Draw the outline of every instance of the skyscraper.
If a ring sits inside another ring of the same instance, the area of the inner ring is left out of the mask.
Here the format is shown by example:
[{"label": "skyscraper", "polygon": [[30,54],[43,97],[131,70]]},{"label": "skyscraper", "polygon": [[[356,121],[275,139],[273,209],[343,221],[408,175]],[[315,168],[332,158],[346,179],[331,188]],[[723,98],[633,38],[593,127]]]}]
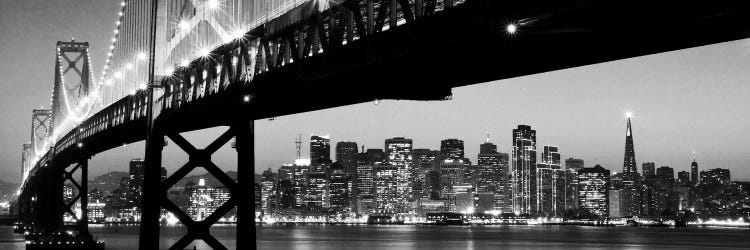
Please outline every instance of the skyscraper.
[{"label": "skyscraper", "polygon": [[464,159],[464,142],[461,140],[453,138],[454,139],[446,139],[441,141],[441,146],[440,150],[443,156],[443,157],[451,159]]},{"label": "skyscraper", "polygon": [[623,169],[623,181],[637,182],[638,178],[638,174],[635,156],[634,147],[633,137],[631,123],[631,116],[628,112],[627,119],[626,137],[625,148],[624,160]]},{"label": "skyscraper", "polygon": [[502,211],[506,212],[510,211],[507,207],[509,201],[507,198],[507,182],[509,154],[499,153],[496,151],[497,147],[488,140],[484,143],[480,145],[480,152],[477,157],[478,171],[477,185],[476,189],[479,194],[488,193],[492,194],[493,198],[492,210]]},{"label": "skyscraper", "polygon": [[144,172],[145,162],[143,159],[132,159],[129,164],[129,172],[130,176],[129,187],[130,191],[129,192],[130,195],[129,202],[132,202],[134,206],[140,207],[143,189]]},{"label": "skyscraper", "polygon": [[565,160],[565,210],[574,210],[578,209],[578,170],[585,168],[583,159],[569,158]]},{"label": "skyscraper", "polygon": [[529,214],[537,212],[536,193],[536,131],[531,129],[529,125],[518,125],[518,128],[513,130],[513,144],[511,174],[511,189],[513,212],[517,214]]},{"label": "skyscraper", "polygon": [[674,185],[675,181],[674,176],[674,169],[668,166],[662,166],[657,169],[657,178],[665,185],[671,190],[671,189]]},{"label": "skyscraper", "polygon": [[698,164],[694,158],[692,163],[691,164],[691,181],[693,185],[697,185],[701,182],[699,173],[699,169]]},{"label": "skyscraper", "polygon": [[356,142],[337,142],[335,152],[336,150],[336,160],[344,169],[350,176],[354,176],[356,172],[356,168],[357,160],[356,158],[358,153],[358,147]]},{"label": "skyscraper", "polygon": [[622,190],[620,197],[622,202],[621,213],[624,216],[635,216],[640,214],[641,208],[641,192],[640,177],[637,170],[637,165],[635,155],[632,129],[631,122],[632,113],[627,113],[625,148],[622,177]]},{"label": "skyscraper", "polygon": [[397,168],[396,185],[396,213],[408,213],[413,212],[411,204],[412,196],[411,182],[412,164],[413,164],[412,157],[412,140],[402,137],[396,137],[385,140],[385,152],[388,164],[395,166]]},{"label": "skyscraper", "polygon": [[610,171],[597,164],[594,168],[586,168],[579,170],[579,209],[584,213],[589,213],[596,216],[605,217],[609,216],[608,201],[609,190],[610,182],[609,184]]},{"label": "skyscraper", "polygon": [[351,200],[351,180],[349,175],[343,165],[336,163],[329,168],[329,181],[328,179],[329,187],[329,194],[330,208],[332,212],[348,212],[351,208],[350,204]]},{"label": "skyscraper", "polygon": [[416,196],[415,198],[429,198],[431,193],[439,190],[432,190],[428,182],[429,181],[428,176],[431,171],[438,171],[438,168],[441,152],[436,150],[424,149],[413,149],[413,166],[412,170],[413,186],[413,190]]},{"label": "skyscraper", "polygon": [[536,175],[538,212],[548,216],[562,216],[565,209],[565,173],[561,167],[561,160],[558,147],[545,145],[542,152],[541,163],[537,164]]},{"label": "skyscraper", "polygon": [[311,163],[314,164],[327,161],[330,161],[330,136],[320,136],[312,135],[310,141],[310,153]]},{"label": "skyscraper", "polygon": [[371,158],[368,153],[359,153],[357,159],[356,189],[356,206],[358,214],[368,214],[374,212],[375,207],[374,186],[374,176],[373,167],[375,163]]}]

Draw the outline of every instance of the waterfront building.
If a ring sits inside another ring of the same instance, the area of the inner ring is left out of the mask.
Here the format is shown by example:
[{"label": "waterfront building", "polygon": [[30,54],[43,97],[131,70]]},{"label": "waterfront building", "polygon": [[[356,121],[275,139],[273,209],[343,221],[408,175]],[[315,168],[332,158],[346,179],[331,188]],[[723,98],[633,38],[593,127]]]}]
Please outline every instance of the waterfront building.
[{"label": "waterfront building", "polygon": [[424,149],[413,149],[413,164],[412,173],[413,183],[412,187],[415,198],[429,198],[431,193],[438,190],[431,190],[428,180],[428,176],[431,171],[435,171],[439,169],[438,165],[440,158],[441,152],[436,150]]},{"label": "waterfront building", "polygon": [[358,147],[356,142],[345,142],[337,142],[335,152],[336,150],[336,161],[345,169],[346,173],[350,176],[355,176],[356,172],[357,157],[358,151]]},{"label": "waterfront building", "polygon": [[335,212],[350,212],[351,208],[350,204],[351,200],[350,196],[351,194],[351,184],[350,177],[344,166],[335,163],[329,170],[329,189],[330,211]]},{"label": "waterfront building", "polygon": [[140,207],[142,196],[143,191],[143,187],[145,160],[141,159],[132,159],[129,163],[129,196],[128,201],[134,206]]},{"label": "waterfront building", "polygon": [[584,168],[578,171],[579,189],[579,210],[601,217],[605,217],[609,216],[608,201],[610,182],[610,171],[599,165],[597,165],[592,168]]},{"label": "waterfront building", "polygon": [[270,168],[269,168],[263,172],[261,176],[261,208],[265,213],[269,213],[273,206],[270,201],[272,196],[274,196],[276,192],[275,187],[276,189],[276,176]]},{"label": "waterfront building", "polygon": [[396,137],[385,140],[385,151],[387,159],[387,163],[397,168],[396,189],[396,205],[395,203],[396,213],[401,214],[412,213],[416,212],[413,206],[412,179],[411,175],[413,166],[412,151],[412,140],[402,137]]},{"label": "waterfront building", "polygon": [[318,215],[326,212],[330,205],[329,200],[329,186],[328,179],[325,172],[306,172],[306,186],[304,198],[304,203],[306,207],[306,211],[314,215]]},{"label": "waterfront building", "polygon": [[621,207],[623,203],[620,199],[620,195],[623,191],[619,189],[612,189],[610,190],[609,191],[608,201],[609,207],[609,218],[622,218],[623,216]]},{"label": "waterfront building", "polygon": [[509,158],[508,154],[496,152],[497,147],[489,141],[489,137],[485,142],[480,145],[480,152],[477,157],[477,169],[478,167],[476,191],[480,194],[488,193],[493,195],[493,199],[492,210],[510,212],[509,205],[510,201],[507,195],[507,182]]},{"label": "waterfront building", "polygon": [[188,214],[193,220],[198,221],[203,220],[210,215],[223,204],[228,201],[230,196],[228,188],[218,188],[210,187],[205,184],[205,179],[199,179],[199,184],[190,190]]},{"label": "waterfront building", "polygon": [[578,210],[578,170],[583,169],[584,167],[584,159],[569,158],[565,160],[565,210]]},{"label": "waterfront building", "polygon": [[513,129],[513,139],[512,143],[513,147],[511,164],[510,181],[510,189],[511,193],[512,209],[515,214],[529,214],[537,212],[536,171],[536,131],[531,129],[529,125],[518,125],[517,129]]},{"label": "waterfront building", "polygon": [[454,186],[470,185],[465,177],[465,173],[467,172],[468,164],[462,159],[445,159],[441,161],[439,166],[440,170],[440,181],[441,191],[440,191],[442,199],[448,199],[450,195],[456,193],[453,189]]},{"label": "waterfront building", "polygon": [[375,163],[369,155],[368,153],[359,153],[357,159],[356,192],[357,197],[355,203],[356,212],[359,214],[372,214],[375,208],[374,191],[374,174],[373,167]]},{"label": "waterfront building", "polygon": [[373,166],[374,179],[373,177],[373,192],[375,207],[373,212],[376,214],[390,215],[397,213],[398,192],[397,188],[399,176],[399,167],[394,165],[386,164],[377,164]]}]

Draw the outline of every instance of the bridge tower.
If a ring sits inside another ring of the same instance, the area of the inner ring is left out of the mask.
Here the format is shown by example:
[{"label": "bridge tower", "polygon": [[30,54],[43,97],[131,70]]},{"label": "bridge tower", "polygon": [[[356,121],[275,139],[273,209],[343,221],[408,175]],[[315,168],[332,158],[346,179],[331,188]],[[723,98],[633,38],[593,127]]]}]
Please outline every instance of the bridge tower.
[{"label": "bridge tower", "polygon": [[30,142],[31,157],[39,156],[45,152],[48,148],[52,146],[52,142],[49,141],[52,134],[53,118],[52,114],[52,110],[40,109],[34,109],[32,113],[31,134],[31,144]]},{"label": "bridge tower", "polygon": [[28,170],[30,169],[31,165],[31,161],[33,157],[33,153],[31,144],[29,143],[24,143],[22,147],[22,151],[21,170],[21,177],[24,178]]},{"label": "bridge tower", "polygon": [[91,103],[89,99],[89,93],[92,86],[90,80],[92,76],[92,72],[90,67],[89,46],[88,42],[77,42],[73,39],[69,42],[58,41],[56,45],[55,77],[53,87],[51,110],[52,118],[49,134],[52,135],[52,127],[64,133],[76,124],[63,123],[64,119],[71,118],[75,121],[82,120],[85,116],[86,110],[79,110],[83,107],[90,109],[87,105],[80,105]]}]

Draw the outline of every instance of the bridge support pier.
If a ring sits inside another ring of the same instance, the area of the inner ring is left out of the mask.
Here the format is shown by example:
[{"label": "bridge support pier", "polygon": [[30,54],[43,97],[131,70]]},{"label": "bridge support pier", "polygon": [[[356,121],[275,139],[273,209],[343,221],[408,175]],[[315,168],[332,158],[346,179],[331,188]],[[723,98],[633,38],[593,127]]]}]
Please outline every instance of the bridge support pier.
[{"label": "bridge support pier", "polygon": [[[160,207],[173,214],[187,229],[187,233],[168,249],[185,249],[195,240],[199,239],[203,241],[214,249],[227,249],[224,245],[211,235],[210,228],[222,217],[235,207],[237,212],[237,232],[236,237],[237,249],[256,249],[255,241],[254,210],[254,128],[253,121],[240,119],[231,123],[230,128],[217,138],[204,149],[197,149],[181,135],[175,132],[162,132],[164,128],[154,130],[153,135],[146,143],[146,164],[144,174],[144,187],[139,245],[139,249],[157,249],[159,245]],[[208,216],[198,221],[194,219],[170,200],[167,195],[169,189],[197,167],[203,167],[231,192],[230,198]],[[168,137],[189,156],[188,162],[162,182],[160,178],[161,158],[164,145],[163,136]],[[229,141],[236,137],[236,147],[238,163],[237,169],[238,175],[236,182],[211,161],[211,156]]]}]

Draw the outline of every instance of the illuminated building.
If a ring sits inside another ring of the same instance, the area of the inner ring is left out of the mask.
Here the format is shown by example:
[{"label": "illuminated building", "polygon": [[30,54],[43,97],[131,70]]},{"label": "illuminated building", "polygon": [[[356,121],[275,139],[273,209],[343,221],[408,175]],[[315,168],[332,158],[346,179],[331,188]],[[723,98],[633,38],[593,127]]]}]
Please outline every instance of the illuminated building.
[{"label": "illuminated building", "polygon": [[691,164],[691,181],[693,185],[697,185],[702,182],[701,181],[699,173],[699,169],[698,164],[694,158],[693,161]]},{"label": "illuminated building", "polygon": [[353,176],[356,174],[356,167],[357,161],[358,147],[356,142],[337,142],[335,152],[336,150],[336,160],[345,170],[348,175]]},{"label": "illuminated building", "polygon": [[291,209],[296,207],[296,203],[294,185],[292,181],[288,179],[286,180],[281,180],[277,183],[276,194],[279,202],[278,207],[281,209]]},{"label": "illuminated building", "polygon": [[622,177],[622,187],[618,186],[615,188],[622,188],[621,198],[622,202],[622,214],[625,216],[635,216],[640,214],[641,210],[641,191],[640,177],[637,170],[637,165],[635,156],[633,136],[631,122],[632,113],[627,113],[625,147]]},{"label": "illuminated building", "polygon": [[584,211],[602,217],[608,217],[608,199],[610,183],[610,171],[597,164],[594,168],[584,168],[578,171],[579,190],[579,210]]},{"label": "illuminated building", "polygon": [[278,179],[279,181],[286,180],[290,180],[290,181],[294,179],[294,164],[284,164],[279,168],[278,173]]},{"label": "illuminated building", "polygon": [[306,175],[306,183],[307,183],[304,195],[304,203],[306,206],[306,211],[315,214],[323,212],[329,208],[329,197],[328,188],[329,186],[328,179],[325,172],[308,172]]},{"label": "illuminated building", "polygon": [[133,206],[137,206],[140,207],[143,190],[143,182],[144,174],[145,160],[141,159],[132,159],[129,164],[129,168],[130,180],[129,184],[130,194],[129,200]]},{"label": "illuminated building", "polygon": [[446,139],[441,141],[441,146],[440,150],[443,157],[451,159],[464,159],[464,142],[461,140],[453,138],[454,139]]},{"label": "illuminated building", "polygon": [[655,163],[653,162],[644,162],[643,164],[642,162],[642,167],[643,177],[646,178],[650,177],[651,176],[655,176],[656,174],[656,170]]},{"label": "illuminated building", "polygon": [[467,167],[467,163],[462,159],[445,159],[440,162],[439,168],[440,172],[441,199],[448,199],[450,194],[454,193],[453,186],[459,186],[464,185],[470,183],[466,183],[465,175]]},{"label": "illuminated building", "polygon": [[306,175],[309,169],[310,165],[310,159],[298,159],[292,164],[288,164],[292,169],[292,182],[294,190],[295,196],[295,203],[297,207],[301,207],[304,203],[304,199],[305,191],[307,187],[306,182]]},{"label": "illuminated building", "polygon": [[337,164],[332,165],[329,169],[329,199],[330,203],[329,207],[332,212],[346,212],[350,211],[351,207],[350,205],[351,185],[350,177],[344,166]]},{"label": "illuminated building", "polygon": [[105,203],[98,200],[97,200],[93,202],[89,202],[87,206],[88,210],[88,218],[89,222],[95,223],[99,223],[104,221],[105,219],[104,211]]},{"label": "illuminated building", "polygon": [[198,185],[191,190],[190,197],[190,204],[188,208],[188,215],[194,220],[199,221],[203,220],[210,215],[223,204],[229,200],[229,191],[225,188],[214,188],[205,185],[205,179],[200,179]]},{"label": "illuminated building", "polygon": [[385,140],[385,151],[388,164],[397,167],[396,194],[396,213],[413,213],[412,203],[413,199],[412,194],[411,174],[413,165],[412,156],[412,140],[401,137],[396,137]]},{"label": "illuminated building", "polygon": [[373,195],[375,203],[374,213],[388,215],[397,213],[398,191],[395,187],[398,185],[399,173],[399,167],[394,165],[386,164],[376,164],[373,168],[374,177],[373,180]]},{"label": "illuminated building", "polygon": [[510,212],[509,205],[510,202],[507,195],[507,181],[509,157],[508,154],[496,152],[497,147],[489,141],[488,137],[484,144],[480,144],[480,152],[477,157],[478,170],[477,185],[476,189],[479,194],[488,193],[492,194],[493,200],[492,210]]},{"label": "illuminated building", "polygon": [[373,166],[375,163],[371,161],[370,157],[368,157],[368,153],[359,153],[357,159],[356,192],[357,197],[356,202],[357,214],[368,214],[373,212],[375,208],[374,191],[374,177]]},{"label": "illuminated building", "polygon": [[583,159],[569,158],[565,160],[565,210],[574,210],[578,209],[578,170],[585,168]]},{"label": "illuminated building", "polygon": [[513,146],[510,177],[510,187],[512,198],[512,209],[515,214],[529,214],[537,212],[536,181],[536,131],[531,129],[529,125],[518,125],[518,128],[513,130]]},{"label": "illuminated building", "polygon": [[728,184],[731,180],[731,175],[729,169],[716,168],[705,171],[701,171],[701,183],[712,184],[718,183],[723,184]]},{"label": "illuminated building", "polygon": [[538,208],[538,213],[547,216],[562,216],[565,210],[565,173],[561,167],[561,159],[557,146],[544,146],[542,153],[542,163],[537,164],[536,173],[536,193]]},{"label": "illuminated building", "polygon": [[272,172],[273,171],[269,168],[263,172],[261,178],[261,209],[266,213],[270,213],[270,209],[272,209],[273,203],[269,202],[271,197],[276,193],[275,189],[276,185],[276,174]]},{"label": "illuminated building", "polygon": [[312,135],[310,141],[310,156],[311,164],[315,164],[321,162],[330,161],[330,136],[320,136]]}]

